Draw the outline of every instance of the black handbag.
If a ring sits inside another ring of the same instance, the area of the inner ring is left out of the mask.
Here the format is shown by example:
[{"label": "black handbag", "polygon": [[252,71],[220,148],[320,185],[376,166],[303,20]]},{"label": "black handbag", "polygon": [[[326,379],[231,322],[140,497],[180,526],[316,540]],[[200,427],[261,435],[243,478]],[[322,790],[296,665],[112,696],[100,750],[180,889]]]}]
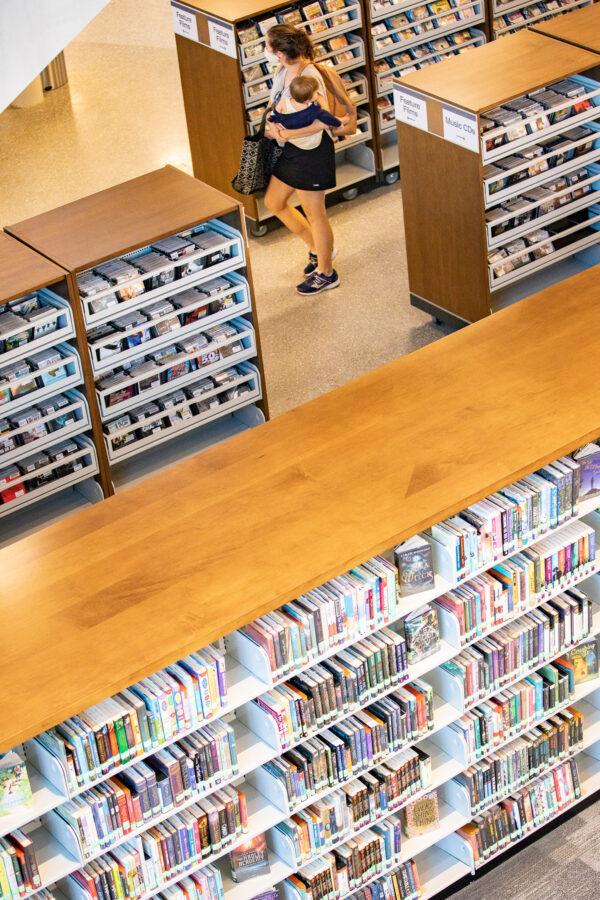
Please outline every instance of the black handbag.
[{"label": "black handbag", "polygon": [[234,190],[243,195],[249,195],[262,192],[266,189],[277,161],[283,150],[276,141],[265,136],[266,121],[268,114],[278,101],[277,97],[273,104],[265,110],[259,128],[256,133],[244,138],[239,169],[231,183]]}]

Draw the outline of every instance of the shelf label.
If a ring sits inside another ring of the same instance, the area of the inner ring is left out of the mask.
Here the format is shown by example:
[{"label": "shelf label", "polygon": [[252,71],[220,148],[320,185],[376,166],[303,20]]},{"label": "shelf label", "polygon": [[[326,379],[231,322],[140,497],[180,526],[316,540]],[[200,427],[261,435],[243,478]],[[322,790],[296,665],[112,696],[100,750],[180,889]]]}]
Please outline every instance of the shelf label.
[{"label": "shelf label", "polygon": [[175,33],[183,37],[199,42],[197,20],[195,10],[177,3],[173,2],[171,6],[172,10],[173,24]]},{"label": "shelf label", "polygon": [[422,95],[405,87],[395,84],[394,90],[395,115],[397,120],[409,125],[428,131],[427,104],[426,98]]},{"label": "shelf label", "polygon": [[237,58],[234,28],[229,23],[209,17],[207,17],[210,46],[217,51],[233,58]]},{"label": "shelf label", "polygon": [[442,108],[443,128],[443,135],[444,139],[474,152],[479,153],[477,116],[455,107],[443,104]]}]

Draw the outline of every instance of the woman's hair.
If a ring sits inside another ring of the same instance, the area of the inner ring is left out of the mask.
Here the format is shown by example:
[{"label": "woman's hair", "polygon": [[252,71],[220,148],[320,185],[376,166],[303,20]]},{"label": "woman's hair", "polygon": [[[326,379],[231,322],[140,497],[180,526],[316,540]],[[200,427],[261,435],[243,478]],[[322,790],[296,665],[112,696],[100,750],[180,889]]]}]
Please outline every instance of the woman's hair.
[{"label": "woman's hair", "polygon": [[315,55],[312,43],[308,35],[304,29],[297,29],[292,26],[284,24],[279,24],[270,28],[267,33],[268,40],[273,51],[283,53],[289,61],[293,61],[299,58],[305,58],[310,60],[314,60]]},{"label": "woman's hair", "polygon": [[296,76],[290,83],[290,94],[293,99],[300,103],[304,103],[310,100],[319,89],[319,82],[314,78],[306,76]]}]

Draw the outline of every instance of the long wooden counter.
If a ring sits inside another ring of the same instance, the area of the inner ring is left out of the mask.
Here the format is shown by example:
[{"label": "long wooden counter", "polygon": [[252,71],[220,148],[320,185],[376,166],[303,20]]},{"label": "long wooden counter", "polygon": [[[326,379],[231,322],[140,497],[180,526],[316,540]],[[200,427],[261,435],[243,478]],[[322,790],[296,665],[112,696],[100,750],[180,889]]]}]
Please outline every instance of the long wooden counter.
[{"label": "long wooden counter", "polygon": [[374,372],[63,521],[0,552],[0,752],[348,568],[600,434],[598,354],[600,347],[600,281],[597,268],[578,276]]}]

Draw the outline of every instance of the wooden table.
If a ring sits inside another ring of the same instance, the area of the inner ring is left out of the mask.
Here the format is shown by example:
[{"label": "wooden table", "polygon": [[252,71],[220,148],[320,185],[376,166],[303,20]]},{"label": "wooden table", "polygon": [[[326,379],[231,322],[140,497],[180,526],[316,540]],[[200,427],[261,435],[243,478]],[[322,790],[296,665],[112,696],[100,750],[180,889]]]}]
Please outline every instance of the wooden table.
[{"label": "wooden table", "polygon": [[583,8],[534,25],[531,30],[557,39],[587,50],[600,54],[600,4],[595,2],[591,5]]},{"label": "wooden table", "polygon": [[262,426],[208,451],[0,552],[0,752],[347,569],[600,434],[598,355],[600,339],[600,278],[594,269],[426,347]]}]

